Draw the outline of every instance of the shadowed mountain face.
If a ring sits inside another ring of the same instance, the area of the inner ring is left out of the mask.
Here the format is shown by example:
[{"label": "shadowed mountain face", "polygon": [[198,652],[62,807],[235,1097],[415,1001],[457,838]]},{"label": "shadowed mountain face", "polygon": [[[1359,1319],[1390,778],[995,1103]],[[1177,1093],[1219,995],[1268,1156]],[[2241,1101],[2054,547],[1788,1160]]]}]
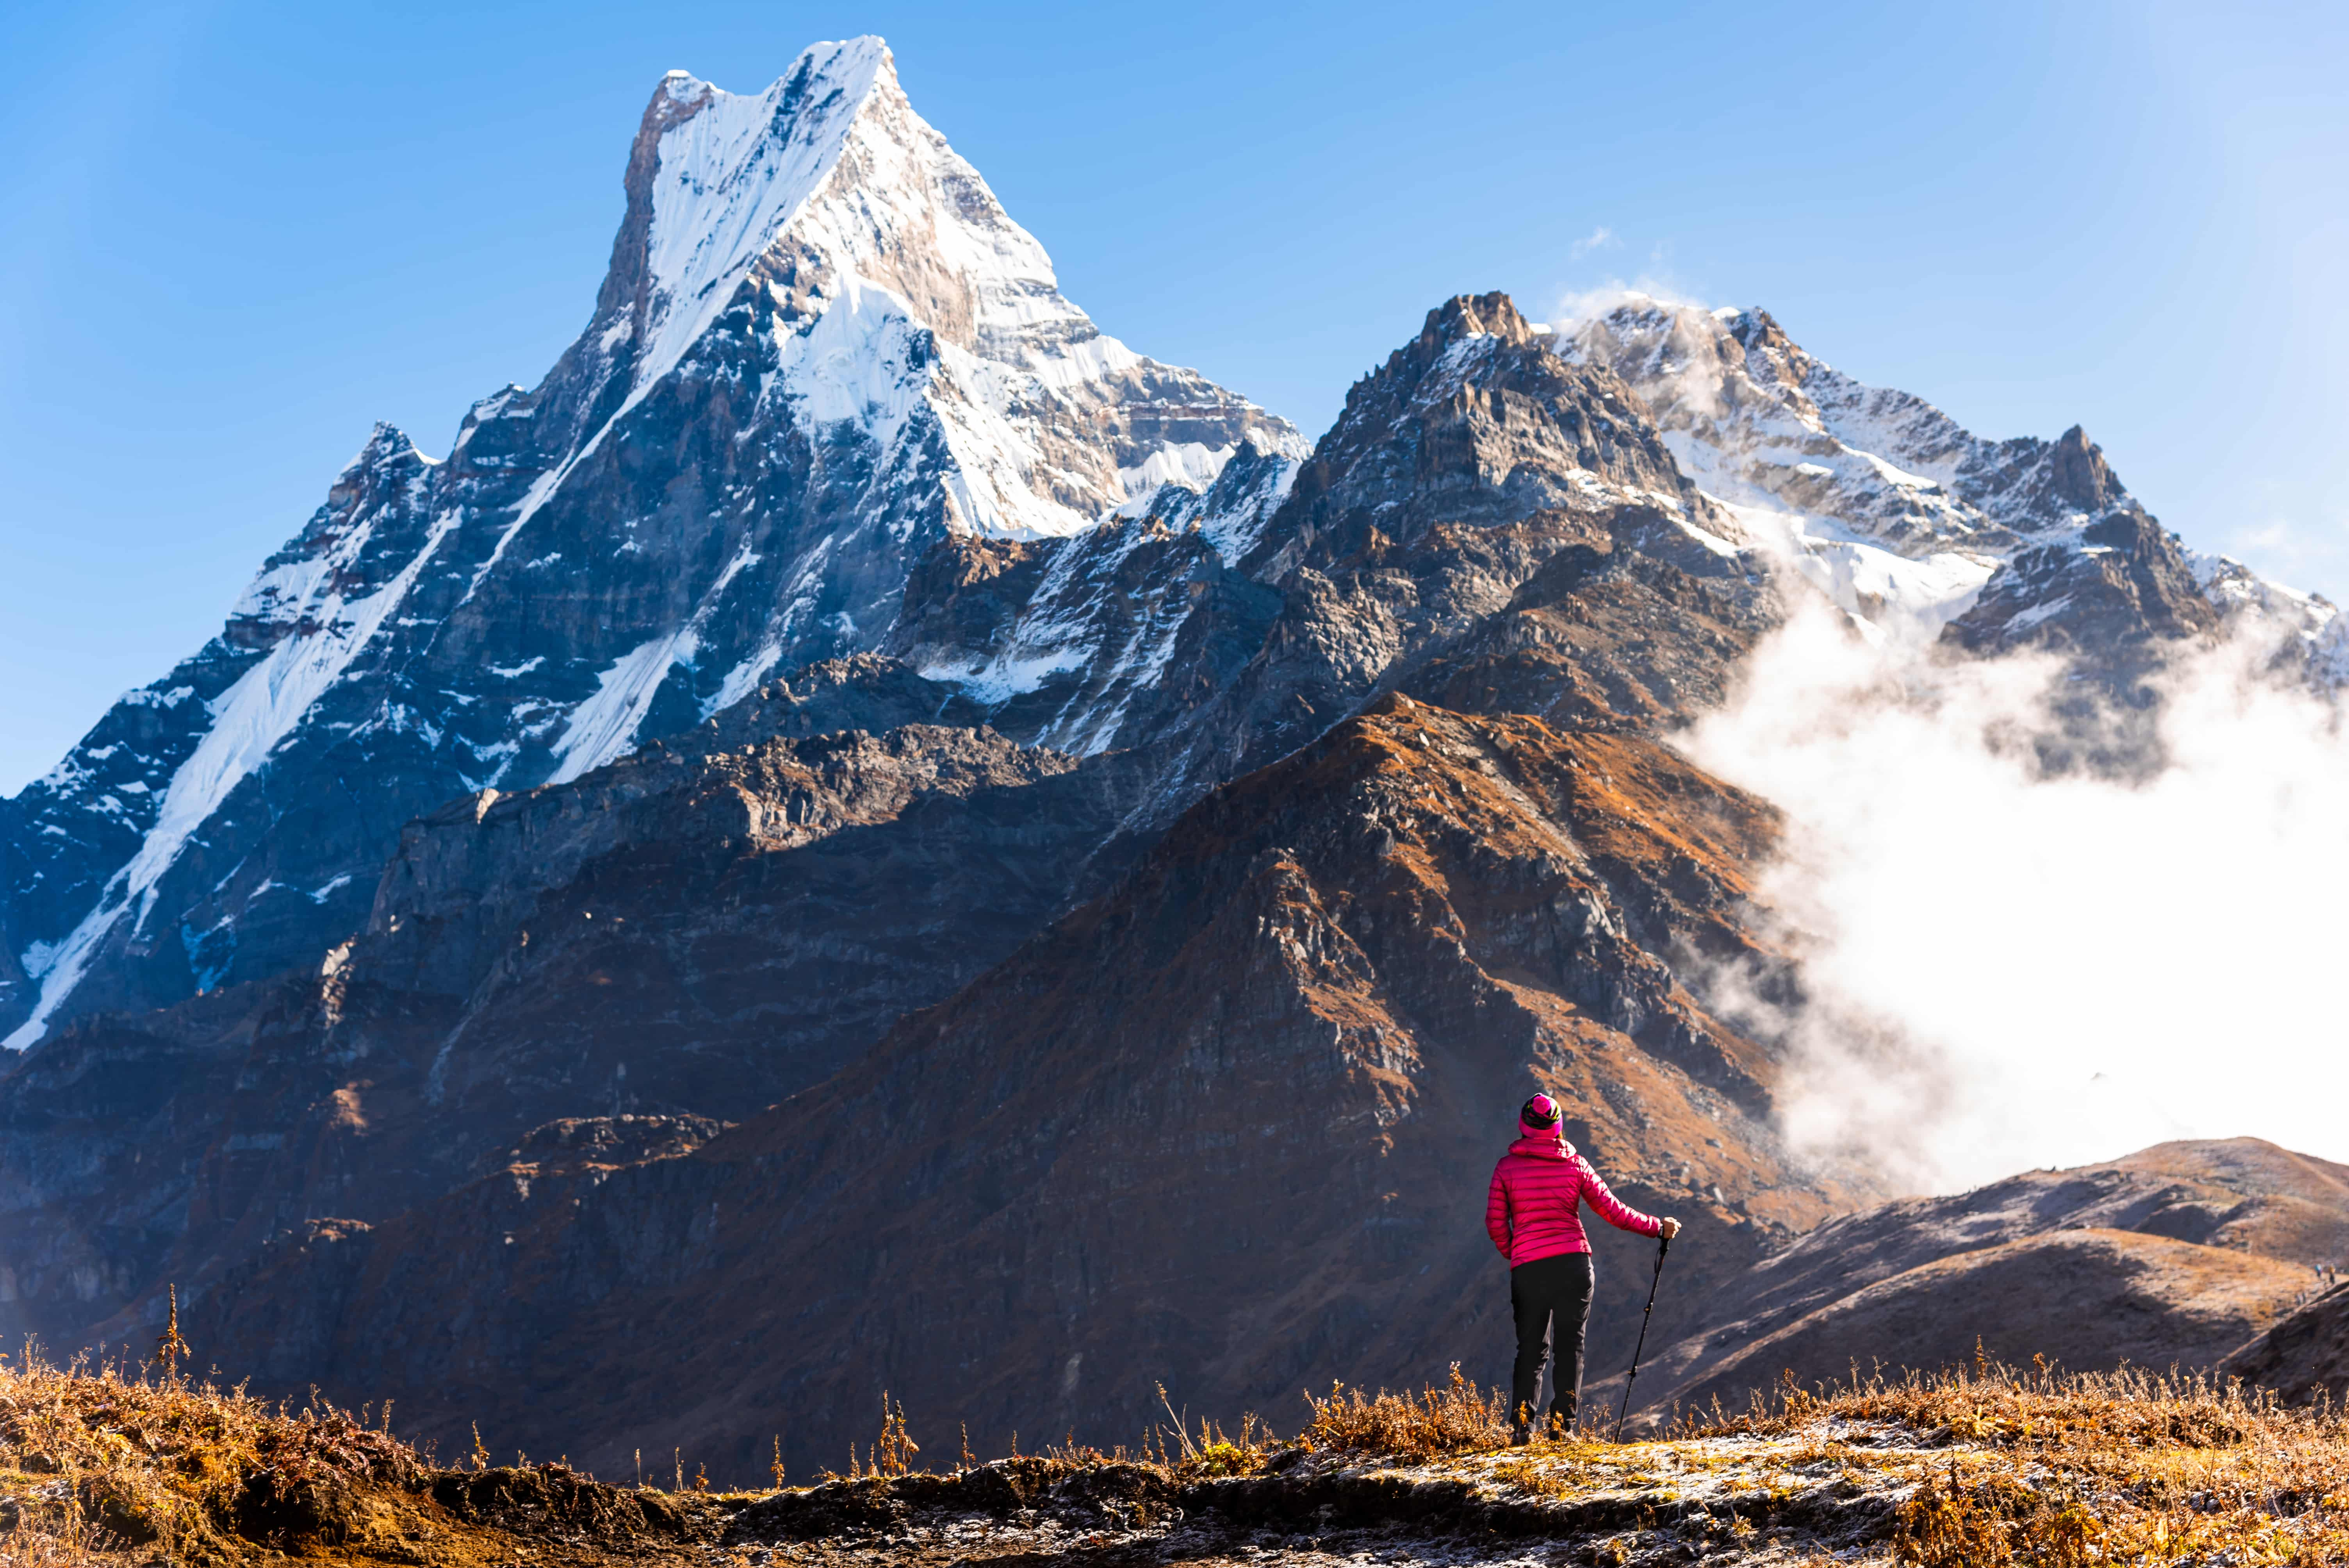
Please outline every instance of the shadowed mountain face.
[{"label": "shadowed mountain face", "polygon": [[[1691,1298],[1838,1206],[1843,1195],[1788,1167],[1767,1122],[1773,1061],[1701,1009],[1673,980],[1667,952],[1685,943],[1720,957],[1754,955],[1741,901],[1775,829],[1771,811],[1641,738],[1558,732],[1534,719],[1473,719],[1396,697],[1191,809],[1131,874],[942,1006],[911,1016],[853,1068],[695,1150],[590,1181],[512,1168],[367,1233],[318,1230],[276,1247],[200,1308],[212,1353],[279,1379],[298,1368],[389,1395],[428,1429],[452,1432],[496,1399],[505,1444],[597,1429],[596,1461],[685,1438],[750,1474],[783,1410],[793,1463],[825,1458],[875,1377],[932,1421],[964,1420],[988,1445],[1042,1424],[1106,1433],[1140,1429],[1163,1379],[1200,1410],[1287,1409],[1300,1386],[1332,1377],[1416,1379],[1506,1337],[1505,1273],[1480,1230],[1484,1183],[1523,1098],[1547,1085],[1583,1109],[1572,1130],[1632,1202],[1688,1218]],[[1638,1314],[1647,1242],[1606,1236],[1598,1336],[1612,1353]],[[646,1357],[592,1350],[663,1325]],[[560,1375],[585,1355],[602,1368],[592,1381]],[[527,1410],[494,1390],[538,1388]]]},{"label": "shadowed mountain face", "polygon": [[[5,1092],[16,1135],[0,1152],[19,1185],[0,1222],[20,1249],[13,1312],[25,1328],[73,1338],[176,1280],[194,1293],[274,1234],[321,1217],[373,1223],[466,1181],[535,1125],[556,1118],[636,1113],[741,1118],[847,1064],[902,1013],[942,999],[1072,903],[1102,892],[1182,810],[1236,769],[1262,765],[1399,681],[1502,711],[1547,682],[1551,721],[1649,734],[1716,696],[1775,612],[1765,577],[1724,570],[1686,531],[1707,503],[1670,481],[1670,462],[1618,384],[1547,355],[1503,297],[1451,302],[1371,379],[1248,549],[1297,541],[1276,576],[1228,562],[1213,531],[1147,514],[1061,541],[944,539],[905,577],[902,658],[870,653],[819,662],[755,688],[701,725],[578,778],[516,794],[480,789],[408,825],[380,877],[366,928],[296,972],[150,1016],[102,1016],[71,1025],[25,1061]],[[1624,1006],[1653,1013],[1679,934],[1664,916],[1648,937],[1661,965]],[[143,1088],[119,1105],[98,1060],[133,1062],[152,1086],[198,1072],[203,1087]],[[1690,1068],[1751,1099],[1751,1072],[1690,1047]],[[975,727],[991,720],[1026,739],[1064,738],[1094,753],[1085,760]],[[989,669],[1066,669],[1022,690]],[[1214,488],[1163,497],[1169,507],[1225,505]],[[957,637],[969,657],[943,675],[941,645]]]},{"label": "shadowed mountain face", "polygon": [[[2300,1405],[2326,1399],[2336,1408],[2349,1395],[2349,1284],[2335,1284],[2230,1356],[2218,1368],[2225,1375],[2274,1389],[2288,1402]],[[2335,1274],[2349,1264],[2346,1260],[2335,1266]]]},{"label": "shadowed mountain face", "polygon": [[[2255,615],[2322,685],[2343,634],[2332,608],[2189,551],[2150,520],[2084,437],[1988,443],[1909,395],[1860,387],[1800,350],[1765,314],[1632,304],[1557,336],[1495,294],[1454,297],[1359,385],[1319,444],[1194,374],[1133,356],[1060,297],[1043,253],[905,100],[877,40],[815,46],[762,96],[665,79],[630,153],[626,213],[590,327],[539,387],[485,398],[441,460],[382,429],[200,655],[116,707],[56,773],[0,810],[0,1023],[26,1050],[0,1069],[0,1338],[151,1340],[171,1283],[202,1356],[270,1389],[396,1401],[425,1430],[575,1455],[678,1445],[747,1479],[779,1428],[795,1464],[833,1461],[885,1387],[935,1427],[1130,1439],[1166,1383],[1200,1411],[1289,1411],[1303,1380],[1403,1381],[1505,1364],[1506,1280],[1479,1224],[1485,1174],[1537,1084],[1580,1108],[1568,1130],[1633,1202],[1690,1221],[1656,1323],[1657,1390],[1735,1389],[1794,1364],[1837,1373],[1857,1342],[1930,1359],[1998,1317],[2075,1346],[2067,1300],[2138,1326],[2075,1350],[2209,1362],[2288,1306],[2287,1274],[2341,1240],[2336,1171],[2260,1145],[2168,1146],[2121,1163],[1860,1212],[1865,1177],[1799,1169],[1775,1132],[1773,1052],[1709,1014],[1686,978],[1726,964],[1791,1005],[1803,982],[1749,897],[1778,830],[1772,807],[1688,766],[1670,737],[1733,690],[1753,648],[1806,599],[1836,603],[1865,634],[1935,637],[1953,658],[2051,645],[2114,689]],[[1593,1375],[1620,1358],[1651,1252],[1602,1233]]]},{"label": "shadowed mountain face", "polygon": [[1066,890],[1132,803],[1114,758],[1081,772],[1070,758],[1019,748],[985,730],[918,728],[759,746],[697,759],[651,748],[573,785],[502,799],[488,790],[409,826],[385,875],[368,928],[304,973],[218,993],[158,1014],[80,1020],[14,1066],[1,1091],[0,1255],[6,1257],[8,1328],[67,1344],[172,1279],[189,1300],[230,1260],[315,1217],[376,1222],[472,1180],[533,1128],[559,1117],[642,1113],[740,1118],[834,1071],[905,1010],[933,1003],[1011,950],[1065,904]]}]

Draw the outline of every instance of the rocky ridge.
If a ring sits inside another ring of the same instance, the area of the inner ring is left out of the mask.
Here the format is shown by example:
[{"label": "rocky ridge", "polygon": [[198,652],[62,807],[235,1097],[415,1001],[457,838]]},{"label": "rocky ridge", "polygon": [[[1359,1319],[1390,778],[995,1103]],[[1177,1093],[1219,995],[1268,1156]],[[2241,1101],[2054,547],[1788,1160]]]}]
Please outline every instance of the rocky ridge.
[{"label": "rocky ridge", "polygon": [[2255,635],[2325,689],[2349,682],[2349,626],[2328,601],[2267,583],[2234,562],[2191,550],[2153,519],[2076,425],[2055,439],[1982,439],[1914,394],[1863,385],[1801,348],[1765,310],[1683,306],[1635,295],[1566,330],[1558,352],[1620,373],[1654,413],[1676,460],[1696,483],[1873,634],[1943,636],[1975,653],[2050,645],[2129,686],[2160,659],[2165,645],[2204,643],[2224,627]]}]

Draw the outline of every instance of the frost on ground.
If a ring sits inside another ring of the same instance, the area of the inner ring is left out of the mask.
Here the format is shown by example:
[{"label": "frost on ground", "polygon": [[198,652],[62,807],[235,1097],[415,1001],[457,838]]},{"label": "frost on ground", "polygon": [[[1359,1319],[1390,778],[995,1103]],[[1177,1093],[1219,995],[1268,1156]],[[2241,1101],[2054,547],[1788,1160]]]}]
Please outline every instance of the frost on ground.
[{"label": "frost on ground", "polygon": [[1355,1453],[1276,1449],[1255,1475],[1184,1480],[1181,1463],[1071,1465],[1065,1458],[1004,1460],[958,1477],[841,1481],[764,1500],[740,1513],[723,1539],[741,1562],[755,1564],[947,1563],[1012,1559],[1025,1563],[1201,1564],[1797,1563],[1829,1555],[1845,1562],[1887,1561],[1899,1505],[1916,1491],[1915,1476],[1953,1451],[1920,1448],[1913,1435],[1885,1425],[1830,1421],[1801,1433],[1614,1444],[1578,1440],[1405,1462]]},{"label": "frost on ground", "polygon": [[1814,1394],[1787,1386],[1766,1408],[1681,1421],[1666,1434],[1617,1446],[1580,1433],[1516,1449],[1497,1443],[1498,1402],[1462,1381],[1413,1398],[1339,1394],[1315,1403],[1315,1423],[1292,1444],[1228,1442],[1209,1434],[1140,1460],[1081,1453],[1002,1461],[947,1477],[869,1475],[766,1497],[736,1514],[719,1548],[741,1563],[1266,1563],[1913,1564],[1931,1568],[2010,1563],[2323,1563],[2349,1558],[2349,1425],[2328,1408],[2288,1410],[2234,1387],[2133,1374],[2069,1377],[1978,1363],[1973,1368]]},{"label": "frost on ground", "polygon": [[327,1562],[468,1564],[935,1565],[1113,1565],[1895,1563],[1940,1568],[2009,1563],[2314,1564],[2349,1561],[2349,1420],[2324,1405],[2291,1410],[2235,1387],[2132,1374],[2068,1377],[1991,1365],[1810,1394],[1791,1386],[1740,1416],[1716,1410],[1618,1445],[1584,1431],[1508,1447],[1498,1398],[1462,1380],[1413,1397],[1332,1390],[1298,1437],[1161,1428],[1136,1451],[1078,1448],[919,1472],[901,1408],[854,1473],[765,1491],[715,1491],[688,1459],[674,1459],[674,1487],[603,1484],[561,1462],[492,1468],[478,1445],[468,1464],[440,1469],[366,1416],[323,1407],[295,1413],[167,1376],[56,1367],[0,1367],[0,1563],[263,1563],[290,1554]]}]

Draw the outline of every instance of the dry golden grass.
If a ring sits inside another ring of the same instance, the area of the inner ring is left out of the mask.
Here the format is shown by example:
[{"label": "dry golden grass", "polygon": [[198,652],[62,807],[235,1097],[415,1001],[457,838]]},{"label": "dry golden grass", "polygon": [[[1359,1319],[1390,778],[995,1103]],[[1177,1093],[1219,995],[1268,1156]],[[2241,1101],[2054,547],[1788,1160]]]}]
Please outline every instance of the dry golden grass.
[{"label": "dry golden grass", "polygon": [[[1493,1478],[1543,1495],[1568,1496],[1584,1485],[1618,1484],[1640,1452],[1669,1453],[1682,1471],[1741,1464],[1708,1439],[1795,1439],[1770,1456],[1767,1471],[1841,1471],[1851,1482],[1878,1478],[1908,1489],[1891,1525],[1894,1560],[1919,1568],[1983,1568],[2023,1563],[2070,1568],[2094,1563],[2349,1564],[2349,1416],[2326,1407],[2285,1408],[2266,1395],[2205,1377],[2129,1371],[2085,1376],[2002,1367],[1979,1356],[1973,1367],[1934,1375],[1864,1378],[1810,1391],[1787,1384],[1743,1412],[1713,1411],[1678,1421],[1656,1441],[1619,1449],[1580,1434],[1559,1434],[1497,1464]],[[1466,1380],[1454,1367],[1448,1385],[1413,1395],[1340,1389],[1310,1400],[1315,1417],[1301,1442],[1419,1463],[1497,1449],[1507,1439],[1502,1398]]]},{"label": "dry golden grass", "polygon": [[1946,1459],[1930,1463],[1898,1515],[1893,1543],[1897,1562],[1929,1568],[2028,1563],[2064,1568],[2092,1563],[2160,1563],[2221,1561],[2233,1564],[2337,1564],[2349,1562],[2349,1417],[2326,1406],[2287,1409],[2264,1394],[2198,1376],[2164,1376],[2140,1371],[2078,1375],[2002,1367],[1978,1355],[1973,1367],[1804,1391],[1789,1383],[1741,1414],[1716,1411],[1676,1425],[1678,1439],[1809,1433],[1835,1422],[1885,1423],[1951,1449]]},{"label": "dry golden grass", "polygon": [[[1788,1384],[1740,1413],[1716,1409],[1679,1422],[1661,1437],[1621,1447],[1565,1432],[1509,1453],[1503,1398],[1454,1371],[1445,1385],[1409,1394],[1333,1388],[1310,1401],[1310,1425],[1285,1439],[1249,1417],[1235,1434],[1174,1412],[1135,1449],[1106,1451],[1066,1442],[1036,1460],[1056,1473],[1141,1465],[1174,1484],[1286,1470],[1299,1449],[1436,1469],[1563,1502],[1602,1491],[1706,1496],[1723,1511],[1723,1541],[1743,1542],[1785,1500],[1809,1487],[1864,1488],[1899,1506],[1868,1538],[1909,1568],[1994,1568],[1999,1565],[2349,1563],[2349,1419],[2326,1408],[2292,1409],[2229,1384],[2139,1373],[2075,1376],[1980,1362],[1968,1369],[1806,1390]],[[0,1358],[0,1568],[249,1558],[272,1517],[342,1491],[429,1493],[434,1470],[383,1426],[320,1402],[296,1412],[176,1377]],[[885,1401],[880,1439],[857,1466],[861,1480],[905,1477],[920,1462],[902,1407]]]},{"label": "dry golden grass", "polygon": [[171,1558],[214,1556],[239,1511],[268,1510],[335,1478],[410,1483],[423,1469],[416,1451],[359,1417],[322,1403],[292,1415],[234,1390],[119,1367],[51,1367],[29,1352],[0,1360],[0,1527],[8,1530],[0,1554],[10,1564],[86,1561],[94,1552],[129,1548]]},{"label": "dry golden grass", "polygon": [[1410,1460],[1423,1460],[1502,1445],[1507,1441],[1506,1401],[1500,1390],[1485,1390],[1464,1377],[1454,1362],[1446,1387],[1424,1388],[1418,1396],[1381,1390],[1371,1396],[1334,1383],[1328,1397],[1306,1395],[1314,1417],[1303,1438],[1314,1447],[1381,1454]]}]

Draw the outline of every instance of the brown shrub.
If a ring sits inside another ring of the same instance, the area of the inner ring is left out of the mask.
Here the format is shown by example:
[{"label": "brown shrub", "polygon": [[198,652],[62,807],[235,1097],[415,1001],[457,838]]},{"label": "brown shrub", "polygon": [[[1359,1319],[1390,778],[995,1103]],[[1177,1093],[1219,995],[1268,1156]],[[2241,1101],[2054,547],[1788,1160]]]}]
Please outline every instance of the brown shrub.
[{"label": "brown shrub", "polygon": [[1486,1391],[1464,1377],[1455,1362],[1444,1388],[1427,1387],[1415,1396],[1381,1390],[1372,1397],[1334,1383],[1328,1397],[1306,1396],[1314,1418],[1304,1437],[1315,1447],[1385,1454],[1416,1460],[1503,1445],[1508,1439],[1505,1396],[1497,1390]]},{"label": "brown shrub", "polygon": [[184,1542],[218,1539],[230,1532],[239,1508],[279,1506],[353,1478],[409,1483],[422,1472],[419,1455],[387,1431],[322,1401],[293,1415],[233,1390],[120,1367],[48,1366],[30,1350],[13,1359],[0,1357],[0,1498],[12,1511],[11,1562],[68,1561],[113,1544],[156,1545],[169,1557]]}]

